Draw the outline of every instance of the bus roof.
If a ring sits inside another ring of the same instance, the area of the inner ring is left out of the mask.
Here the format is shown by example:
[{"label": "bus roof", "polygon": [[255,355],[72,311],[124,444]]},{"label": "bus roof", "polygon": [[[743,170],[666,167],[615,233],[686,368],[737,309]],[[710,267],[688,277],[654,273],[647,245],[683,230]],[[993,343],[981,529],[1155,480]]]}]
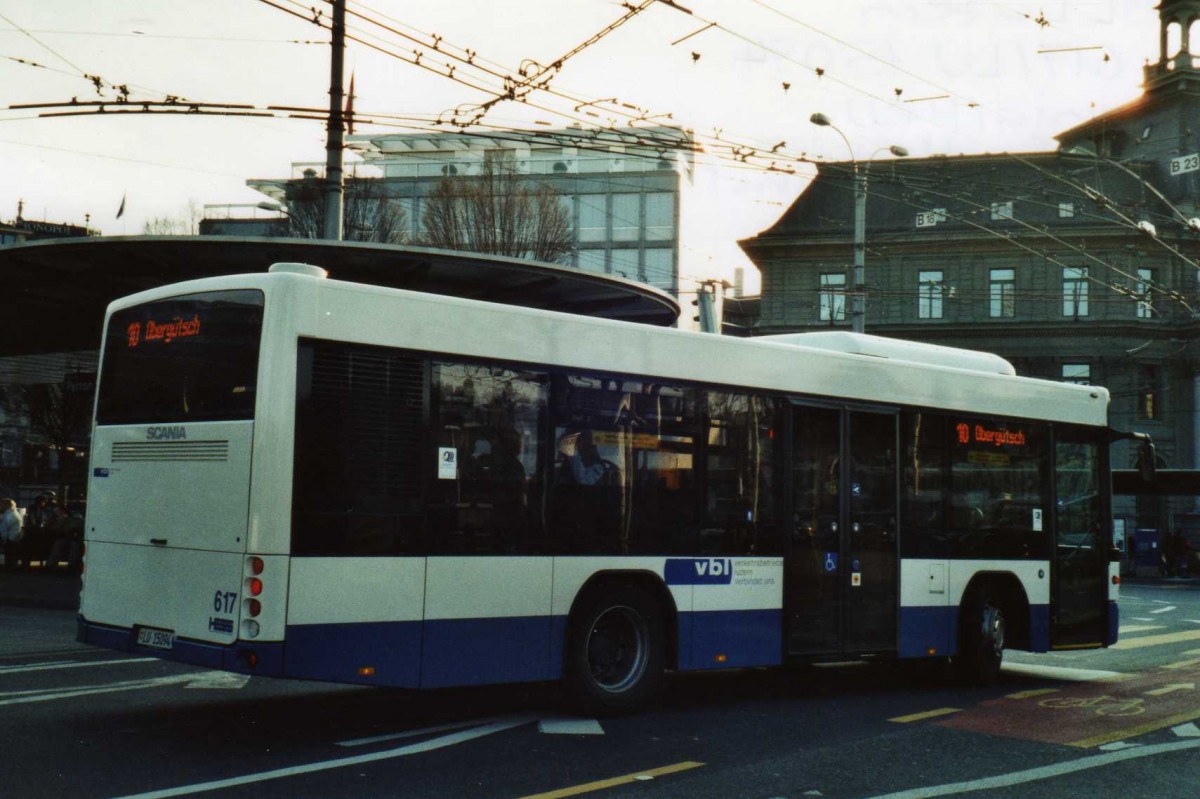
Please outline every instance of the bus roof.
[{"label": "bus roof", "polygon": [[1016,376],[1004,360],[991,354],[841,333],[837,337],[775,336],[747,339],[692,332],[315,277],[302,274],[280,272],[201,279],[150,290],[112,303],[108,311],[181,294],[236,288],[262,288],[269,296],[286,291],[295,294],[293,325],[298,336],[365,343],[486,360],[562,366],[593,372],[634,375],[664,380],[706,383],[817,398],[850,400],[889,406],[908,406],[1100,426],[1106,426],[1109,394],[1105,388]]}]

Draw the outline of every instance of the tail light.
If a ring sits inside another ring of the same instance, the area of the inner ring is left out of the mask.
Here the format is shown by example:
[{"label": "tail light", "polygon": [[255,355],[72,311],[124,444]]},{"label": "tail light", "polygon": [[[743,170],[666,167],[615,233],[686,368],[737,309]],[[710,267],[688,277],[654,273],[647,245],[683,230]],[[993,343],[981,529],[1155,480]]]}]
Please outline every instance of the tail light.
[{"label": "tail light", "polygon": [[241,625],[241,637],[245,639],[254,639],[260,634],[260,625],[256,618],[262,613],[262,602],[258,597],[263,594],[264,586],[263,574],[265,570],[265,561],[259,556],[248,556],[244,563],[244,592],[243,611]]}]

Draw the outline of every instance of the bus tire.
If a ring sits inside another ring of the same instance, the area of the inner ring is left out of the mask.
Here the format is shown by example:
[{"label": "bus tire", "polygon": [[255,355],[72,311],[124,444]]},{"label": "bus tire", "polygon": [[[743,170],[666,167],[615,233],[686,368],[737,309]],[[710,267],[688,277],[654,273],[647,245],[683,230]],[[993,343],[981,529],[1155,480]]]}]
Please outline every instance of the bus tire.
[{"label": "bus tire", "polygon": [[572,614],[568,629],[565,670],[567,691],[581,709],[593,713],[617,712],[629,710],[641,704],[656,692],[662,678],[664,655],[664,612],[659,602],[645,590],[633,585],[615,584],[586,594]]},{"label": "bus tire", "polygon": [[963,604],[960,613],[958,652],[952,659],[954,670],[962,680],[971,684],[984,685],[992,683],[998,678],[1003,657],[1006,632],[1006,622],[1002,603],[997,593],[989,586],[983,585],[973,590]]}]

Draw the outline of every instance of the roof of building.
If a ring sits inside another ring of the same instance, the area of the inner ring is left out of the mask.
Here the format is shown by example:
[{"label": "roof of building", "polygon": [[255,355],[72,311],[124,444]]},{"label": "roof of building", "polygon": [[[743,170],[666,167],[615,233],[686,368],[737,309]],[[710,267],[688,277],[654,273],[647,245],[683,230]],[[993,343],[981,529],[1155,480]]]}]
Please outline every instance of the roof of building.
[{"label": "roof of building", "polygon": [[145,289],[199,277],[264,271],[275,262],[304,262],[324,267],[337,279],[662,326],[673,325],[679,314],[678,302],[663,291],[630,280],[527,260],[404,246],[278,238],[206,236],[164,237],[138,236],[44,240],[0,248],[0,278],[5,286],[3,310],[0,314],[0,355],[80,350],[98,347],[104,312],[110,301]]},{"label": "roof of building", "polygon": [[[1056,227],[1118,223],[1110,207],[1158,204],[1135,174],[1150,168],[1136,163],[1116,166],[1094,156],[1041,152],[965,155],[872,161],[868,175],[866,224],[871,232],[917,233],[922,228],[983,234],[983,227],[1002,233],[1006,224],[1016,233],[1026,225]],[[854,228],[854,162],[820,163],[817,175],[795,202],[769,229],[741,243],[750,246],[777,238],[801,236],[816,243],[821,237],[846,238]],[[1003,208],[1009,202],[1022,204],[1017,210]],[[1070,203],[1072,209],[1060,211],[1060,203]],[[1011,212],[1012,218],[994,216]]]}]

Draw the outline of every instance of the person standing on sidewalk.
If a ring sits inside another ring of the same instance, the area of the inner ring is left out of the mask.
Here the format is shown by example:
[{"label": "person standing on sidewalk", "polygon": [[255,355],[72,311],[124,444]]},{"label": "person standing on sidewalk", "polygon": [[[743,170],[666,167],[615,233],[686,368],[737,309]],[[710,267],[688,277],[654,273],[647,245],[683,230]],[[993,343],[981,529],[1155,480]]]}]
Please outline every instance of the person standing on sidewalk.
[{"label": "person standing on sidewalk", "polygon": [[2,544],[6,570],[13,570],[17,568],[19,548],[22,537],[23,520],[17,508],[14,500],[10,498],[0,499],[0,540]]}]

